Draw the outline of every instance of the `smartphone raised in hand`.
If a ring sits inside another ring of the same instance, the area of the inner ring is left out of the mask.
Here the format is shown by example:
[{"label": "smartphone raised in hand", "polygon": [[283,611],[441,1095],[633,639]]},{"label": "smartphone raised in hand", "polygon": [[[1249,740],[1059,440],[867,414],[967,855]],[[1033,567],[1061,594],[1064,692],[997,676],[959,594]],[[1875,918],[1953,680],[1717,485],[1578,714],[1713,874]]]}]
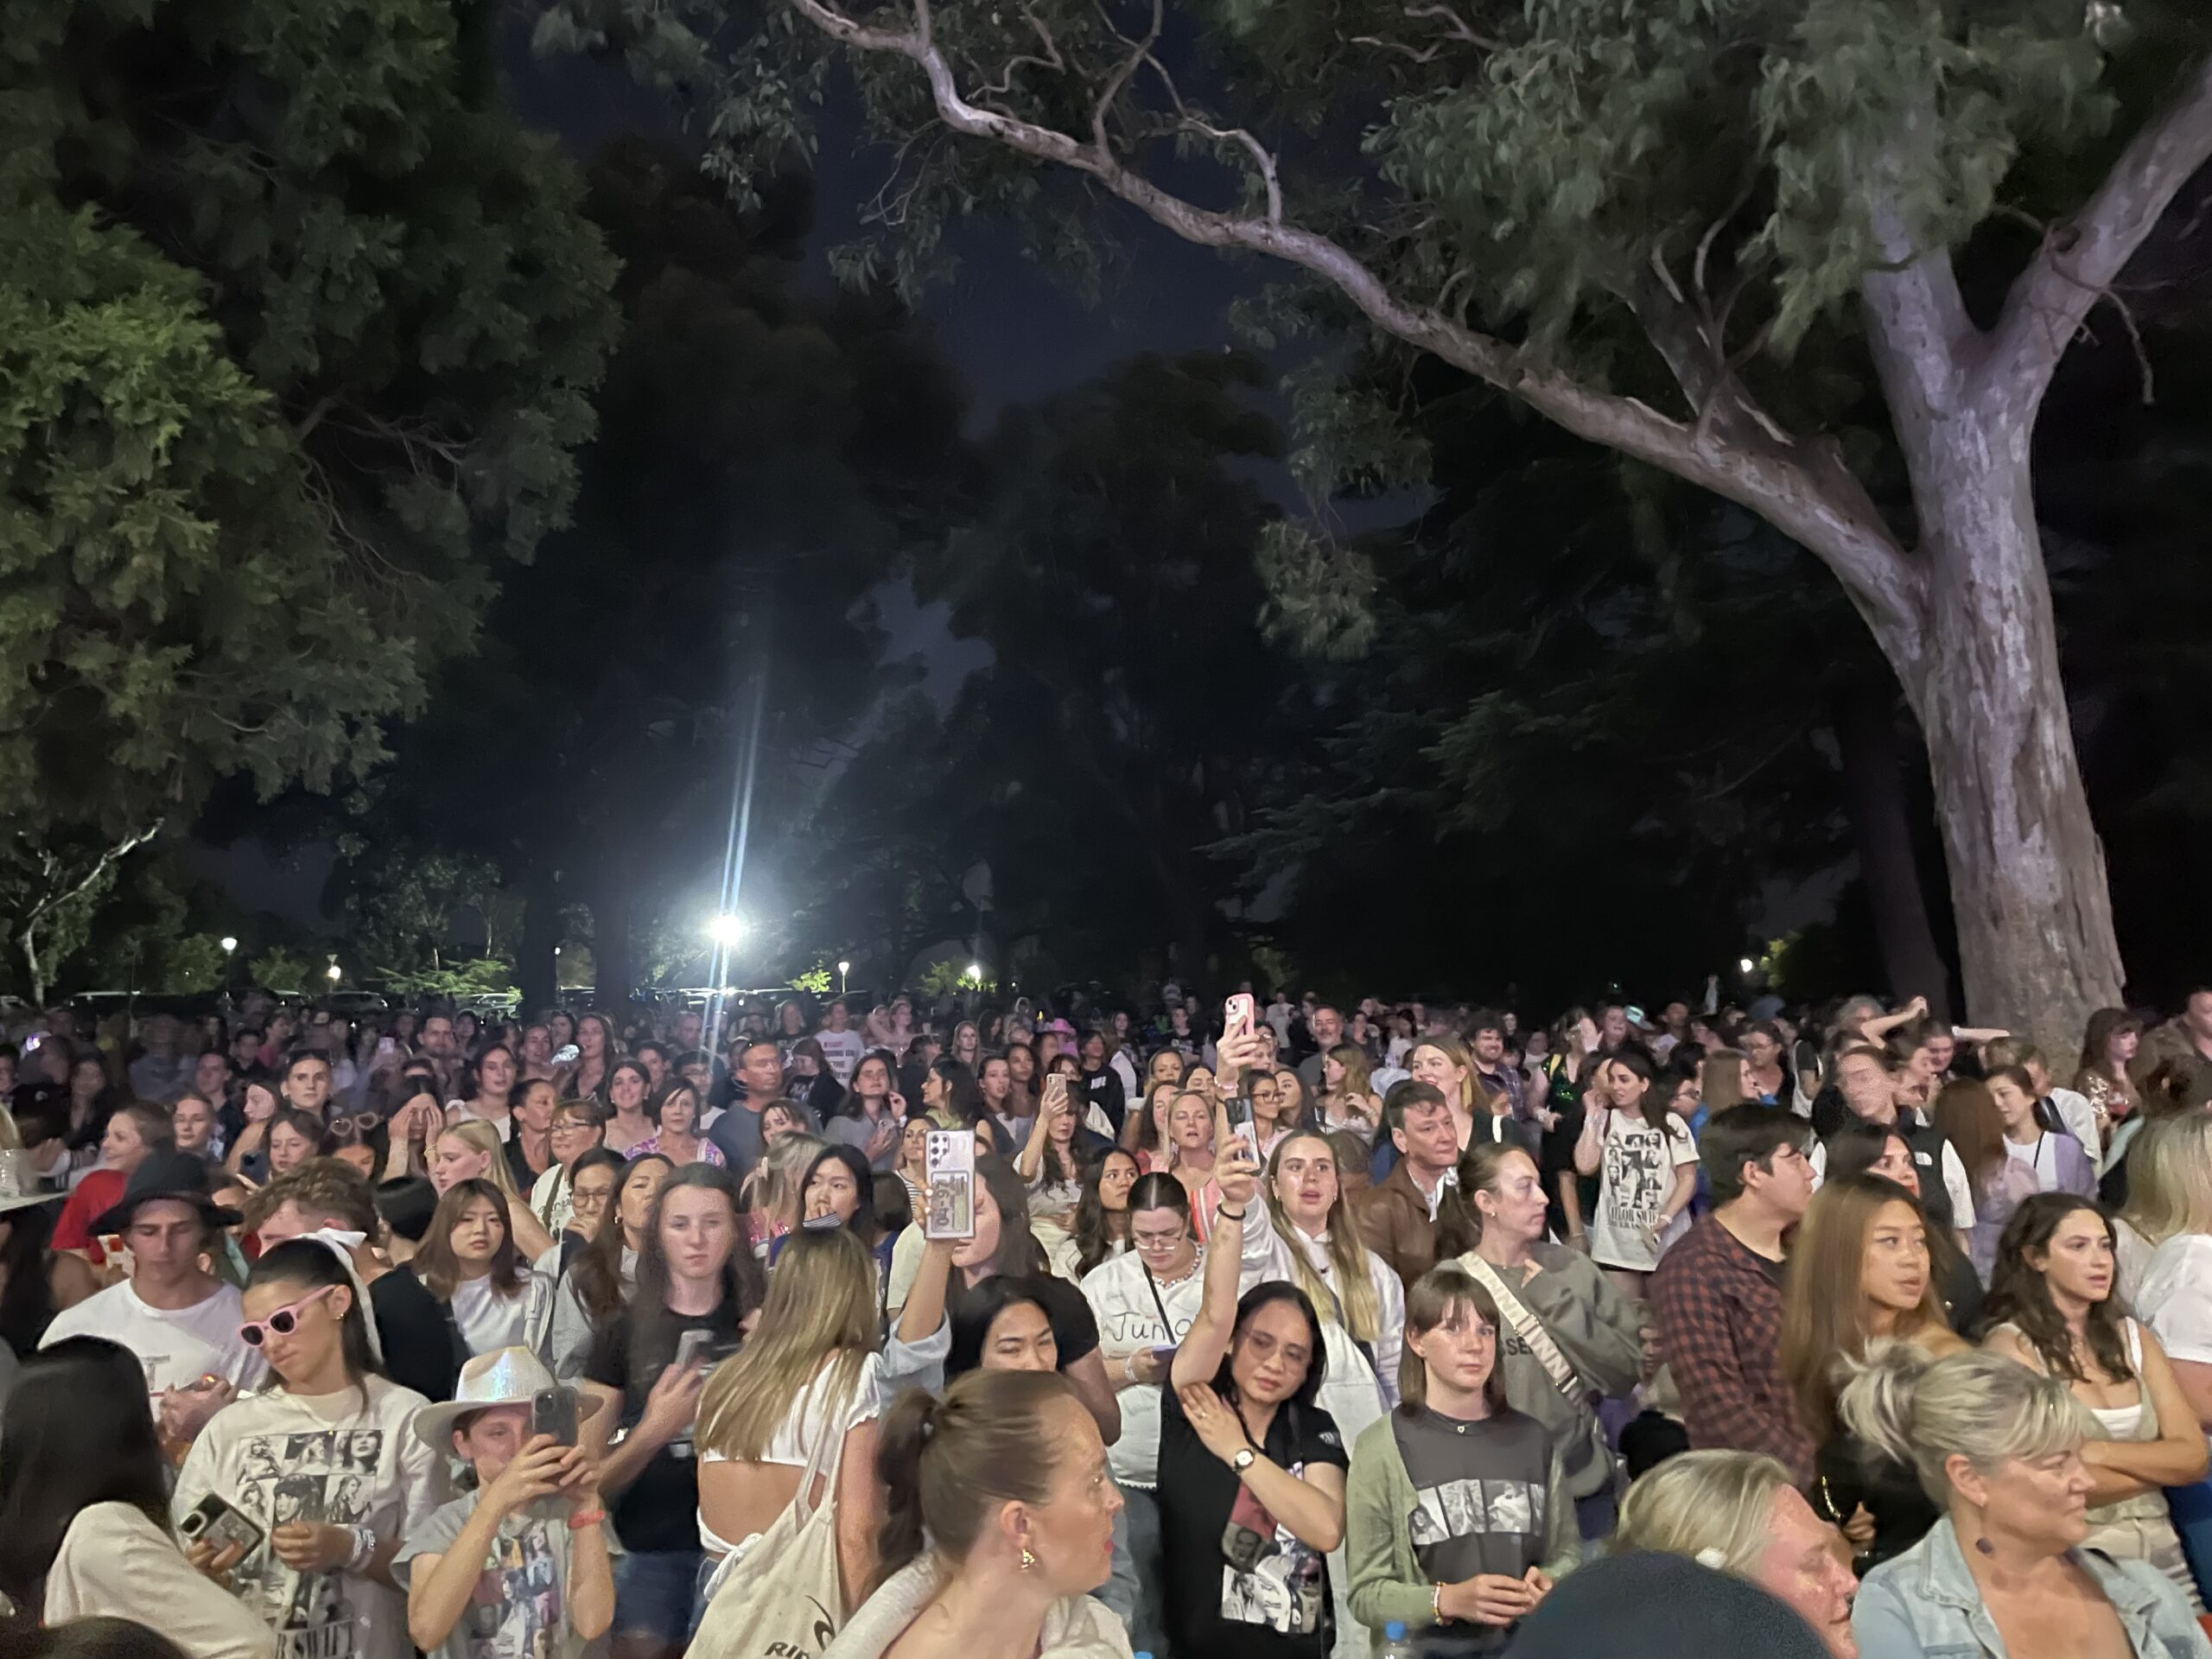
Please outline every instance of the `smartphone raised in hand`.
[{"label": "smartphone raised in hand", "polygon": [[1230,1137],[1241,1144],[1242,1155],[1256,1165],[1259,1160],[1255,1115],[1251,1101],[1247,1097],[1235,1096],[1224,1101],[1223,1108]]},{"label": "smartphone raised in hand", "polygon": [[[532,1400],[531,1436],[550,1435],[558,1445],[573,1447],[578,1441],[578,1401],[574,1389],[558,1386],[537,1392]],[[706,1336],[705,1332],[686,1332],[686,1336]]]},{"label": "smartphone raised in hand", "polygon": [[1256,1014],[1254,998],[1249,994],[1237,993],[1230,995],[1224,1003],[1224,1043],[1240,1036],[1250,1034],[1255,1028]]},{"label": "smartphone raised in hand", "polygon": [[923,1234],[925,1239],[968,1240],[975,1236],[975,1137],[972,1129],[929,1130],[925,1135]]}]

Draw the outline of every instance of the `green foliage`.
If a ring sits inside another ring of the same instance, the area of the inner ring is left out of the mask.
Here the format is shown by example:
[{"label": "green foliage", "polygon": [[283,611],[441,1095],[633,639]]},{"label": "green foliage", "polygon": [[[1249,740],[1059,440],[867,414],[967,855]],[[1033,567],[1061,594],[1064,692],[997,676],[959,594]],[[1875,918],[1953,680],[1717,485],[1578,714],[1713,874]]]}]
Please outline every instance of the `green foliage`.
[{"label": "green foliage", "polygon": [[0,905],[38,977],[60,902],[80,906],[105,880],[99,865],[166,820],[181,828],[221,778],[324,791],[378,759],[381,721],[420,705],[427,665],[467,641],[498,558],[524,558],[567,511],[607,327],[606,251],[575,213],[576,183],[551,148],[476,101],[479,78],[443,0],[24,3],[9,8],[0,79],[0,799],[22,850],[0,870]]},{"label": "green foliage", "polygon": [[816,966],[793,976],[791,984],[792,989],[817,996],[826,995],[834,987],[834,974],[827,962],[817,960]]},{"label": "green foliage", "polygon": [[327,986],[318,964],[281,947],[273,947],[257,953],[248,965],[248,976],[251,982],[274,992],[321,994]]},{"label": "green foliage", "polygon": [[504,958],[487,957],[441,965],[410,972],[387,973],[381,977],[385,989],[409,997],[429,995],[454,998],[489,996],[510,999],[519,995],[513,981],[513,964]]}]

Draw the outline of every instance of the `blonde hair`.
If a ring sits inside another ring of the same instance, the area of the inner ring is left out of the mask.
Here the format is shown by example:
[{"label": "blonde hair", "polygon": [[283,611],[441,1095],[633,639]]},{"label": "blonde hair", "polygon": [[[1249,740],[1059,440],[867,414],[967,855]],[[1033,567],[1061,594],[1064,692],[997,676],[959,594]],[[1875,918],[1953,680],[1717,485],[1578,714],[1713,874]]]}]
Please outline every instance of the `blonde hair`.
[{"label": "blonde hair", "polygon": [[1421,1047],[1431,1047],[1443,1054],[1456,1072],[1465,1076],[1452,1079],[1452,1089],[1459,1091],[1461,1097],[1453,1103],[1450,1090],[1445,1090],[1447,1103],[1478,1116],[1478,1104],[1487,1112],[1489,1104],[1475,1078],[1475,1069],[1471,1053],[1459,1040],[1446,1033],[1419,1036],[1405,1052],[1408,1064]]},{"label": "blonde hair", "polygon": [[1344,1069],[1341,1089],[1333,1092],[1338,1098],[1350,1097],[1363,1100],[1372,1094],[1371,1065],[1364,1051],[1351,1044],[1343,1043],[1327,1052],[1327,1058],[1334,1060]]},{"label": "blonde hair", "polygon": [[1890,1338],[1871,1346],[1864,1361],[1846,1361],[1851,1377],[1842,1389],[1838,1409],[1846,1427],[1880,1453],[1916,1471],[1925,1491],[1941,1509],[1948,1503],[1952,1484],[1945,1465],[1956,1455],[1986,1475],[2010,1461],[2049,1457],[2080,1446],[2093,1426],[2066,1384],[1999,1354],[1972,1349],[1936,1359],[1911,1343]]},{"label": "blonde hair", "polygon": [[796,1226],[806,1176],[816,1158],[830,1143],[810,1135],[793,1134],[779,1137],[766,1149],[748,1179],[745,1202],[750,1209]]},{"label": "blonde hair", "polygon": [[[1344,1190],[1341,1165],[1332,1143],[1319,1132],[1300,1129],[1283,1137],[1268,1160],[1265,1197],[1270,1220],[1291,1261],[1294,1281],[1325,1323],[1332,1312],[1357,1341],[1376,1344],[1381,1338],[1381,1309],[1370,1270],[1370,1257],[1364,1246]],[[1276,1173],[1286,1149],[1301,1140],[1325,1147],[1337,1174],[1338,1192],[1325,1219],[1328,1238],[1326,1248],[1338,1287],[1335,1291],[1312,1268],[1302,1238],[1281,1207],[1276,1192]]]},{"label": "blonde hair", "polygon": [[0,1150],[22,1150],[22,1144],[20,1131],[12,1115],[5,1106],[0,1106]]},{"label": "blonde hair", "polygon": [[474,1118],[462,1120],[445,1127],[433,1140],[454,1137],[488,1158],[488,1168],[477,1178],[496,1185],[509,1199],[519,1204],[521,1199],[496,1129],[487,1122]]},{"label": "blonde hair", "polygon": [[2212,1114],[2198,1112],[2145,1122],[2126,1154],[2129,1198],[2118,1216],[2154,1248],[2177,1235],[2212,1233]]},{"label": "blonde hair", "polygon": [[1747,1578],[1752,1575],[1771,1535],[1773,1503],[1780,1492],[1794,1485],[1790,1473],[1778,1460],[1765,1455],[1735,1451],[1706,1450],[1681,1452],[1649,1471],[1630,1485],[1620,1507],[1618,1529],[1608,1547],[1615,1554],[1647,1550],[1690,1557],[1710,1567]]},{"label": "blonde hair", "polygon": [[731,1358],[716,1368],[700,1400],[695,1438],[699,1446],[735,1461],[760,1462],[772,1435],[819,1375],[830,1378],[819,1414],[830,1421],[855,1393],[880,1332],[874,1261],[867,1248],[849,1228],[794,1231],[778,1259],[754,1336]]}]

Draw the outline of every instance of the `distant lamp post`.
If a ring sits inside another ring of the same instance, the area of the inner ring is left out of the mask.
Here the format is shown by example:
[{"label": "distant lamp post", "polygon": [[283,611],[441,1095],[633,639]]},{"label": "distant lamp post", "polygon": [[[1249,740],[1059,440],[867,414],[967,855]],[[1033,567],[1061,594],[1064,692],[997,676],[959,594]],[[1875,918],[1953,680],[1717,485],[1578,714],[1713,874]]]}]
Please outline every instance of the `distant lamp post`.
[{"label": "distant lamp post", "polygon": [[233,936],[225,936],[219,942],[226,957],[232,956],[240,942]]},{"label": "distant lamp post", "polygon": [[965,976],[971,984],[980,988],[983,976],[983,967],[978,963],[970,963],[968,967]]},{"label": "distant lamp post", "polygon": [[333,961],[326,969],[326,976],[334,988],[343,977],[342,969],[336,962]]},{"label": "distant lamp post", "polygon": [[848,988],[848,977],[851,965],[850,960],[840,960],[836,964],[840,977],[840,995],[844,995]]},{"label": "distant lamp post", "polygon": [[1755,971],[1757,965],[1756,962],[1749,957],[1739,957],[1739,969],[1742,974],[1748,976]]}]

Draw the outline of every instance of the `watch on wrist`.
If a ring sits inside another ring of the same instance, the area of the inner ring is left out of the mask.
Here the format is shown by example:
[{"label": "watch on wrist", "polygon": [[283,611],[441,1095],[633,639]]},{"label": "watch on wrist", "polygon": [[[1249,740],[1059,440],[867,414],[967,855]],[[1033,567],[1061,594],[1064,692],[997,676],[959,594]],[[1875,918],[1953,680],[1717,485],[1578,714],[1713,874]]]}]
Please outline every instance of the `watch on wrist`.
[{"label": "watch on wrist", "polygon": [[1258,1454],[1255,1449],[1248,1446],[1235,1452],[1230,1461],[1233,1470],[1241,1475],[1257,1461]]}]

